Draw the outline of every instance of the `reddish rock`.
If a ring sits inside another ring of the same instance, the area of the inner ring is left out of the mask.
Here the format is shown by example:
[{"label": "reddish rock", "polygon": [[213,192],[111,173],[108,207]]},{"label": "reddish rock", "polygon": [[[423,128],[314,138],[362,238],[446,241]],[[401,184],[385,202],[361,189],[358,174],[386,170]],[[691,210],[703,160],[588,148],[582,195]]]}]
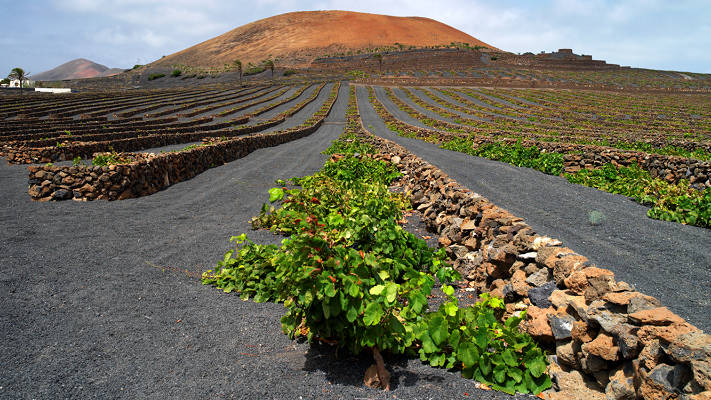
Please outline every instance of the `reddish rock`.
[{"label": "reddish rock", "polygon": [[583,371],[591,374],[605,370],[609,368],[608,362],[598,356],[591,354],[585,354],[585,352],[578,353],[578,357],[581,367]]},{"label": "reddish rock", "polygon": [[504,286],[505,288],[506,282],[501,279],[497,279],[492,282],[492,283],[489,288],[490,294],[497,297],[503,298],[504,297],[503,290]]},{"label": "reddish rock", "polygon": [[555,392],[549,393],[546,398],[552,400],[606,400],[605,394],[597,387],[597,383],[588,378],[584,377],[578,370],[572,370],[568,372],[562,370],[558,370],[551,374],[559,391]]},{"label": "reddish rock", "polygon": [[565,279],[569,277],[575,271],[585,268],[585,265],[588,261],[588,259],[582,256],[575,254],[569,254],[555,261],[553,268],[553,277],[557,285],[561,285],[564,284]]},{"label": "reddish rock", "polygon": [[627,313],[634,313],[640,311],[656,308],[661,306],[661,302],[657,299],[651,296],[640,294],[631,298],[627,308]]},{"label": "reddish rock", "polygon": [[544,309],[534,306],[529,306],[526,312],[526,317],[525,330],[536,339],[550,342],[553,338],[553,334],[548,320],[547,315],[555,312],[555,310],[551,307]]},{"label": "reddish rock", "polygon": [[659,307],[640,311],[629,314],[629,318],[631,322],[641,325],[646,325],[665,326],[673,324],[680,324],[685,323],[685,320],[673,313],[667,307]]},{"label": "reddish rock", "polygon": [[639,366],[647,370],[651,370],[658,365],[665,356],[661,343],[658,339],[654,339],[644,346],[639,355],[638,359]]},{"label": "reddish rock", "polygon": [[594,339],[597,334],[596,330],[582,320],[578,320],[573,323],[573,327],[571,331],[571,337],[576,341],[582,343],[586,343],[590,342]]},{"label": "reddish rock", "polygon": [[614,284],[613,288],[613,292],[634,292],[635,290],[631,285],[626,282],[622,281],[618,281]]},{"label": "reddish rock", "polygon": [[600,298],[605,294],[611,291],[614,284],[614,274],[607,270],[595,268],[595,270],[604,271],[597,275],[591,276],[588,272],[588,286],[585,290],[584,294],[586,301],[591,302]]},{"label": "reddish rock", "polygon": [[440,236],[438,240],[438,244],[439,243],[441,247],[447,247],[451,245],[452,243],[452,241],[446,236]]},{"label": "reddish rock", "polygon": [[608,270],[595,267],[589,267],[575,271],[576,266],[581,260],[576,257],[568,256],[559,261],[561,262],[569,258],[571,258],[573,264],[570,268],[572,272],[563,282],[567,288],[578,294],[585,295],[587,300],[591,301],[612,290],[614,282],[614,274]]},{"label": "reddish rock", "polygon": [[480,246],[479,240],[475,237],[469,237],[464,241],[463,245],[467,248],[471,250],[478,250]]},{"label": "reddish rock", "polygon": [[634,374],[632,365],[628,363],[627,365],[618,368],[612,371],[609,378],[609,382],[606,387],[605,393],[608,400],[635,400],[636,394],[634,383]]},{"label": "reddish rock", "polygon": [[536,263],[542,267],[546,267],[552,270],[555,266],[555,262],[559,260],[560,256],[567,254],[575,254],[572,250],[566,247],[559,247],[555,246],[553,247],[544,247],[537,249],[536,259]]},{"label": "reddish rock", "polygon": [[501,264],[494,264],[487,262],[482,262],[482,266],[486,271],[489,276],[493,279],[499,279],[507,277],[508,271],[508,266]]},{"label": "reddish rock", "polygon": [[580,350],[580,346],[575,342],[570,340],[565,342],[557,342],[556,347],[556,356],[559,362],[563,365],[570,367],[574,369],[580,369],[581,367],[576,355]]},{"label": "reddish rock", "polygon": [[568,277],[563,280],[565,287],[574,293],[579,295],[583,295],[586,288],[588,284],[587,279],[584,272],[582,270],[571,273]]},{"label": "reddish rock", "polygon": [[533,240],[532,245],[533,250],[539,250],[546,247],[558,246],[562,244],[559,240],[548,237],[538,236]]},{"label": "reddish rock", "polygon": [[697,330],[692,332],[677,336],[669,345],[666,349],[666,354],[673,360],[679,363],[683,363],[691,367],[693,374],[693,385],[707,391],[711,391],[711,336],[703,333],[702,331]]},{"label": "reddish rock", "polygon": [[469,231],[473,230],[477,228],[476,222],[473,220],[465,219],[462,223],[460,227],[461,231]]},{"label": "reddish rock", "polygon": [[37,198],[41,197],[42,188],[41,187],[36,185],[33,185],[29,188],[28,193],[32,198]]},{"label": "reddish rock", "polygon": [[665,326],[661,326],[645,325],[640,328],[637,335],[641,343],[645,346],[653,340],[658,339],[665,343],[669,343],[674,341],[681,335],[696,331],[699,329],[687,323],[681,323]]},{"label": "reddish rock", "polygon": [[526,283],[526,275],[524,271],[519,269],[514,272],[511,278],[511,284],[513,289],[518,295],[523,296],[527,296],[528,292],[531,287]]},{"label": "reddish rock", "polygon": [[639,353],[640,347],[640,343],[637,334],[639,328],[630,324],[622,323],[617,326],[611,333],[615,337],[620,348],[620,351],[622,358],[628,360],[636,358]]},{"label": "reddish rock", "polygon": [[549,298],[552,304],[558,309],[565,310],[569,308],[576,313],[579,317],[584,318],[587,314],[587,306],[583,296],[577,296],[570,294],[570,292],[559,290],[554,290]]},{"label": "reddish rock", "polygon": [[634,292],[610,292],[603,295],[602,299],[608,302],[619,305],[623,305],[625,306],[629,304],[631,298],[633,298],[640,293]]},{"label": "reddish rock", "polygon": [[504,266],[508,269],[516,260],[516,254],[517,250],[514,246],[510,244],[506,244],[506,245],[499,247],[488,246],[486,254],[486,258],[489,262],[497,265]]},{"label": "reddish rock", "polygon": [[613,337],[610,336],[604,333],[600,333],[595,339],[581,346],[583,352],[595,355],[605,360],[613,362],[619,360],[619,347],[615,345]]}]

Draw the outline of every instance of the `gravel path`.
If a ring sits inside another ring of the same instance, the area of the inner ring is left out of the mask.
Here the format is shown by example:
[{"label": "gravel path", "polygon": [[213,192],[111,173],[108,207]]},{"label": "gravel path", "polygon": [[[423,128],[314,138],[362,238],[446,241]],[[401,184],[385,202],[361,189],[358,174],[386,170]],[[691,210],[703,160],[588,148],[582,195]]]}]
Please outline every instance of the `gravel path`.
[{"label": "gravel path", "polygon": [[468,127],[465,125],[456,123],[451,118],[445,117],[432,111],[425,108],[417,104],[409,98],[407,96],[402,90],[398,88],[394,88],[393,92],[398,99],[412,108],[429,118],[436,120],[444,121],[454,125],[462,126],[463,127]]},{"label": "gravel path", "polygon": [[474,90],[475,92],[481,96],[493,101],[512,108],[524,108],[522,107],[517,105],[505,100],[505,99],[498,97],[488,95],[484,93],[479,90]]},{"label": "gravel path", "polygon": [[229,398],[247,399],[354,398],[393,399],[462,398],[465,392],[475,399],[511,399],[502,393],[475,391],[473,381],[462,379],[459,374],[426,366],[415,360],[385,358],[393,373],[393,392],[364,388],[361,378],[371,359],[336,354],[331,347],[294,342],[281,333],[279,320],[284,308],[280,304],[243,302],[234,294],[227,295],[200,284],[196,275],[212,266],[229,247],[228,237],[246,231],[254,241],[278,243],[281,238],[264,231],[249,231],[248,220],[257,213],[275,179],[309,174],[319,169],[327,157],[320,154],[342,131],[347,100],[347,86],[343,87],[329,122],[311,136],[276,147],[258,150],[246,157],[208,171],[151,196],[121,201],[37,203],[27,197],[27,167],[0,163],[0,287],[0,399],[118,398],[181,399]]},{"label": "gravel path", "polygon": [[[430,89],[436,95],[446,101],[460,107],[470,108],[470,106],[461,102],[446,94],[439,90],[443,90],[450,89],[452,88],[440,87],[431,87]],[[485,113],[491,115],[495,115],[495,114],[487,111],[481,110],[477,110],[478,112]],[[480,117],[480,119],[487,121],[491,120]]]},{"label": "gravel path", "polygon": [[[260,133],[267,133],[291,128],[299,125],[304,122],[316,112],[324,103],[328,97],[333,87],[334,83],[327,83],[322,89],[315,99],[308,104],[302,109],[289,118],[283,123],[259,132]],[[307,90],[309,96],[313,93],[312,89]],[[347,93],[342,96],[346,96],[346,104],[347,102]],[[342,97],[339,91],[339,97]],[[345,115],[345,110],[342,114]],[[342,88],[339,90],[346,90]]]},{"label": "gravel path", "polygon": [[428,129],[432,129],[429,127],[420,121],[412,117],[408,114],[399,108],[388,96],[383,87],[375,86],[374,91],[376,97],[395,117],[402,121],[406,122],[411,125],[421,128]]},{"label": "gravel path", "polygon": [[[388,129],[372,108],[367,98],[367,89],[358,86],[357,92],[361,115],[365,126],[372,126],[375,134],[396,142],[440,168],[461,184],[486,197],[495,204],[522,218],[540,234],[560,239],[567,246],[586,257],[599,266],[612,270],[618,279],[633,284],[640,291],[658,298],[672,310],[707,332],[711,331],[711,299],[708,294],[708,288],[711,283],[711,230],[646,218],[646,208],[623,196],[610,194],[595,189],[568,183],[564,178],[542,174],[537,171],[441,149],[424,141],[399,137]],[[597,224],[591,223],[590,212],[601,212],[605,219]]]},{"label": "gravel path", "polygon": [[[412,94],[421,100],[430,105],[436,107],[441,108],[447,111],[458,115],[463,118],[470,119],[483,122],[487,122],[488,120],[480,117],[462,112],[454,109],[450,106],[445,106],[438,103],[433,99],[428,96],[423,92],[416,88],[411,87],[407,89],[409,89]],[[439,120],[445,117],[439,116]],[[440,93],[435,93],[436,96]]]}]

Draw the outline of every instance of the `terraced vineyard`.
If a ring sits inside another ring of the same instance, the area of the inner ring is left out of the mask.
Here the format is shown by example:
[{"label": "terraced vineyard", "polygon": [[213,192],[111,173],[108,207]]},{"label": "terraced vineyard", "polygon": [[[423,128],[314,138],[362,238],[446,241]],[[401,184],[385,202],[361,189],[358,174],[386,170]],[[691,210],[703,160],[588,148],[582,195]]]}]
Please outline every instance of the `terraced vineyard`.
[{"label": "terraced vineyard", "polygon": [[[650,217],[703,226],[711,226],[711,97],[706,94],[656,94],[569,90],[457,87],[397,87],[369,86],[370,101],[392,131],[438,143],[445,148],[534,168],[551,175],[565,174],[570,181],[629,196],[650,207]],[[332,83],[311,83],[283,85],[262,84],[245,87],[217,87],[209,89],[151,90],[78,94],[74,96],[10,98],[0,107],[2,155],[14,164],[35,164],[30,170],[30,195],[35,199],[120,199],[148,195],[239,155],[230,150],[228,155],[212,155],[206,160],[207,147],[224,149],[235,143],[245,147],[247,137],[260,136],[258,147],[266,145],[263,139],[317,128],[318,115],[328,109],[339,86]]]},{"label": "terraced vineyard", "polygon": [[651,207],[649,217],[707,227],[711,225],[711,97],[707,95],[668,94],[660,95],[586,91],[449,87],[368,87],[371,103],[390,129],[404,136],[415,137],[440,144],[444,148],[533,168],[552,175],[564,174],[570,181],[629,196]]},{"label": "terraced vineyard", "polygon": [[[664,340],[683,350],[693,348],[708,325],[703,281],[708,281],[708,230],[650,220],[629,210],[639,205],[561,179],[632,197],[649,207],[649,217],[705,227],[711,227],[711,108],[709,95],[517,88],[355,85],[330,80],[192,89],[106,91],[58,96],[4,97],[0,110],[0,146],[10,166],[5,166],[8,232],[1,242],[10,244],[0,260],[8,264],[31,259],[30,270],[46,267],[34,258],[36,242],[22,242],[26,224],[36,215],[36,231],[53,230],[48,242],[59,245],[63,265],[71,265],[85,246],[65,233],[71,225],[108,254],[117,246],[129,249],[130,263],[114,256],[115,269],[130,268],[132,276],[145,277],[145,264],[162,245],[149,238],[164,236],[171,255],[176,245],[191,244],[190,260],[169,265],[196,265],[189,272],[194,278],[209,269],[203,261],[225,253],[202,281],[259,301],[283,299],[289,311],[281,327],[292,336],[305,335],[358,352],[371,349],[376,372],[362,364],[369,385],[389,388],[387,367],[394,353],[419,354],[420,360],[442,369],[430,371],[413,358],[405,369],[393,370],[393,387],[399,397],[417,397],[436,388],[426,377],[414,385],[402,385],[405,375],[442,376],[447,398],[475,391],[451,370],[507,393],[536,393],[577,376],[576,384],[563,387],[557,398],[579,398],[577,390],[620,398],[657,398],[659,370],[702,368],[705,362],[670,353],[663,364],[641,366],[634,379],[626,375],[625,365],[641,360]],[[252,357],[252,347],[279,336],[279,306],[273,304],[260,329],[240,329],[246,348],[232,349],[256,363],[238,378],[243,380],[284,360],[283,348],[308,345],[282,338],[267,357]],[[297,368],[275,376],[267,391],[294,375],[326,394],[368,394],[360,382],[345,384],[305,370],[300,360]],[[81,295],[84,286],[96,289],[94,302],[108,297],[94,272],[70,267],[54,278]],[[225,334],[209,346],[221,351],[240,325],[258,319],[234,314],[234,309],[220,309],[209,324],[227,326]],[[250,237],[275,245],[247,242],[225,252],[217,243],[255,217]],[[192,314],[151,300],[157,315],[175,311],[163,325],[150,325],[163,334]],[[700,375],[685,374],[672,390],[697,393],[711,383]],[[17,198],[26,189],[33,200],[136,200],[80,206],[66,203],[39,204]],[[116,285],[112,295],[143,313],[144,288],[124,299],[126,288]],[[156,345],[152,338],[130,356],[140,365]],[[185,352],[206,357],[211,365],[234,363],[235,353],[228,353],[216,364],[212,352]],[[353,357],[344,360],[343,376],[353,376]],[[506,211],[493,202],[515,207],[522,203],[547,203]],[[22,346],[13,343],[13,357],[27,359]],[[130,320],[138,326],[154,318],[146,314]],[[274,328],[267,339],[248,335]],[[288,236],[278,248],[273,231]],[[178,292],[172,304],[182,304],[187,292]],[[497,160],[531,169],[519,169],[481,158]],[[76,274],[90,274],[93,283],[86,284]],[[232,300],[210,298],[211,307]],[[195,338],[202,337],[204,325],[196,324]],[[578,371],[570,378],[558,365]],[[676,279],[681,264],[688,280]],[[107,241],[119,225],[121,236]],[[237,303],[248,311],[255,303]],[[601,210],[588,215],[589,204]],[[48,229],[47,221],[63,221]],[[155,282],[141,279],[147,289]]]},{"label": "terraced vineyard", "polygon": [[323,82],[298,85],[258,85],[254,87],[193,90],[146,91],[52,97],[15,98],[5,102],[0,110],[2,133],[0,139],[3,154],[11,164],[36,164],[30,168],[30,195],[37,200],[63,200],[122,199],[150,194],[261,147],[273,145],[307,134],[317,129],[335,99],[339,84]]}]

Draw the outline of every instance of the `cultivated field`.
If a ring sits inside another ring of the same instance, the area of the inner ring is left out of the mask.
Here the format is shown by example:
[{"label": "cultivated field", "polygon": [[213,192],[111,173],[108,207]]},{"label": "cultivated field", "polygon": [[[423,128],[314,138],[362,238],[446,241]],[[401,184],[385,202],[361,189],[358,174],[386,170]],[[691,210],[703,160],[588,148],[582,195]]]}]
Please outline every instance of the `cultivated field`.
[{"label": "cultivated field", "polygon": [[[522,70],[486,78],[570,82],[584,86],[605,77],[601,90],[441,85],[388,85],[398,76],[305,82],[263,80],[198,87],[96,91],[60,96],[3,96],[0,108],[0,150],[8,165],[1,166],[4,228],[0,264],[9,266],[3,284],[3,350],[10,366],[0,373],[0,395],[21,393],[21,397],[83,397],[123,391],[131,398],[169,393],[179,397],[383,397],[383,392],[361,385],[372,354],[377,364],[364,377],[369,387],[390,387],[398,397],[504,397],[451,373],[452,369],[504,392],[535,393],[554,385],[547,398],[626,398],[709,391],[705,359],[687,357],[688,351],[706,351],[709,305],[706,288],[711,282],[711,95],[664,83],[651,72],[583,72],[549,71],[542,75]],[[278,305],[241,302],[199,282],[258,301],[283,302],[288,312]],[[407,79],[443,78],[447,71],[400,73]],[[609,90],[625,82],[641,90],[648,78],[657,92]],[[77,267],[76,257],[101,258],[101,268]],[[671,82],[704,81],[705,75],[665,76]],[[280,326],[291,336],[306,336],[318,343],[293,342],[279,333]],[[362,355],[343,357],[329,347],[336,344]],[[235,236],[236,252],[226,239],[243,231],[260,244]],[[452,75],[472,77],[483,71],[461,70]],[[66,388],[50,380],[60,370]],[[381,349],[392,376],[382,371]],[[482,293],[483,304],[468,307]],[[437,368],[428,369],[411,355]],[[51,292],[63,300],[44,299]]]}]

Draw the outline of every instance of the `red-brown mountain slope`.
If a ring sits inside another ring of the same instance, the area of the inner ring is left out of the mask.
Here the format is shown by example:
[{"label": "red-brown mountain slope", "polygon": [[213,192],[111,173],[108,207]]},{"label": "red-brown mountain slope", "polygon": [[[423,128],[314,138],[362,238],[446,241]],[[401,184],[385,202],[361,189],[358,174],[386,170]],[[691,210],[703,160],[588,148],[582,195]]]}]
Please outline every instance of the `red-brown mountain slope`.
[{"label": "red-brown mountain slope", "polygon": [[77,79],[111,76],[122,72],[122,69],[114,68],[110,68],[83,58],[79,58],[63,64],[53,69],[30,76],[34,80],[54,80]]},{"label": "red-brown mountain slope", "polygon": [[260,20],[237,28],[224,34],[163,58],[153,63],[154,66],[186,65],[193,66],[222,66],[239,58],[243,63],[252,62],[256,63],[267,58],[279,58],[281,66],[307,64],[316,57],[335,52],[390,46],[399,43],[406,46],[413,45],[417,47],[449,44],[453,42],[484,46],[496,51],[498,49],[454,28],[432,19],[420,17],[397,17],[384,15],[341,11],[310,11],[287,13]]}]

